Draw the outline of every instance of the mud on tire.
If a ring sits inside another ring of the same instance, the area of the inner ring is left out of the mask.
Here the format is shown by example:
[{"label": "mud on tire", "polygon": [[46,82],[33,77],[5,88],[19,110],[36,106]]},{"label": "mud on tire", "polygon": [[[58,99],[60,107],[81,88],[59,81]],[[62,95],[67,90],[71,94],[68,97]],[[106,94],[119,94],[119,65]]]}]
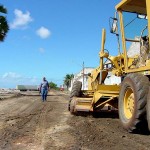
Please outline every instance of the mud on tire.
[{"label": "mud on tire", "polygon": [[75,82],[74,83],[70,94],[70,98],[68,106],[68,110],[73,114],[75,113],[74,110],[75,104],[75,100],[74,102],[73,97],[77,97],[81,96],[82,92],[81,94],[82,82],[78,81],[77,81]]},{"label": "mud on tire", "polygon": [[129,131],[127,132],[135,132],[133,133],[141,132],[145,132],[146,129],[147,131],[146,113],[146,109],[147,99],[149,87],[149,79],[145,76],[141,74],[135,73],[133,73],[126,76],[122,83],[119,98],[119,107],[118,105],[119,111],[119,117],[122,124],[125,129]]}]

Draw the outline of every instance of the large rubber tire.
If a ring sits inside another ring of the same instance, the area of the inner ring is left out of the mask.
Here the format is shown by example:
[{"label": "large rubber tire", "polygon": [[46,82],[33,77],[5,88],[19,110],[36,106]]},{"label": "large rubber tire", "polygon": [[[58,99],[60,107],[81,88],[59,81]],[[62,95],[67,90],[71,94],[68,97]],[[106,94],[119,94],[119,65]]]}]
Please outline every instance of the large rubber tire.
[{"label": "large rubber tire", "polygon": [[129,131],[127,132],[135,132],[133,133],[145,132],[146,127],[147,129],[146,118],[146,109],[147,99],[149,87],[149,79],[145,76],[141,74],[136,73],[132,73],[132,74],[127,75],[124,79],[122,83],[119,98],[119,106],[118,104],[119,112],[119,117],[122,124],[125,129]]},{"label": "large rubber tire", "polygon": [[75,115],[75,100],[73,99],[72,98],[69,105],[70,109],[70,113]]},{"label": "large rubber tire", "polygon": [[146,106],[147,112],[147,116],[148,128],[150,132],[150,87],[149,90],[147,98],[147,108]]},{"label": "large rubber tire", "polygon": [[74,107],[75,109],[75,99],[74,101],[73,97],[80,97],[81,95],[82,82],[78,81],[74,82],[70,95],[70,101],[69,99],[68,110],[72,113],[70,114],[75,114]]}]

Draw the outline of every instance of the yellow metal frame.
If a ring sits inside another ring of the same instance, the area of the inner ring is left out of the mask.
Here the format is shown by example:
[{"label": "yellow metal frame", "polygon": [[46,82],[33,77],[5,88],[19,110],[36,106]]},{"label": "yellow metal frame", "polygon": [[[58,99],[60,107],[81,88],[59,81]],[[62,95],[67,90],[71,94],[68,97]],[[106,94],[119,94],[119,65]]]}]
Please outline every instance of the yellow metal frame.
[{"label": "yellow metal frame", "polygon": [[145,10],[146,6],[146,0],[122,0],[117,6],[116,4],[116,8],[117,12],[119,10],[130,12],[142,14],[146,14],[146,8]]},{"label": "yellow metal frame", "polygon": [[119,96],[120,86],[118,85],[101,85],[99,84],[97,88],[97,90],[94,94],[93,103],[95,103],[100,100],[100,98],[107,96],[110,97],[118,97]]},{"label": "yellow metal frame", "polygon": [[106,36],[106,32],[104,28],[102,31],[102,36],[101,49],[100,54],[101,52],[100,56],[101,60],[100,58],[100,70],[103,70],[103,59],[102,55],[104,55],[104,48]]},{"label": "yellow metal frame", "polygon": [[120,23],[120,27],[122,40],[123,52],[124,58],[125,72],[127,72],[128,65],[127,56],[126,45],[125,38],[125,34],[124,27],[123,18],[122,11],[118,11]]},{"label": "yellow metal frame", "polygon": [[[123,16],[122,12],[125,11],[141,13],[146,14],[148,18],[148,24],[149,38],[150,40],[150,0],[144,0],[146,1],[142,0],[143,1],[139,0],[122,0],[116,7],[116,8],[118,12],[120,23],[120,29],[122,41],[123,53],[124,57],[125,73],[142,72],[150,70],[150,66],[149,63],[142,67],[129,69],[129,66],[128,61],[129,61],[127,57],[126,43],[125,36],[124,25],[123,20]],[[150,41],[149,43],[149,49],[150,47]]]}]

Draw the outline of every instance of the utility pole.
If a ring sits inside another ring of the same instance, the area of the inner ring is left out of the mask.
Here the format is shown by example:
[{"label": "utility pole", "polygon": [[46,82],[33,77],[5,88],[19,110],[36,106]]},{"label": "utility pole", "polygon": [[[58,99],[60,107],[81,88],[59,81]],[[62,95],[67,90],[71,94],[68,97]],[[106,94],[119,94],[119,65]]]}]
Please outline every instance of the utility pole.
[{"label": "utility pole", "polygon": [[83,62],[83,91],[84,89],[84,60]]}]

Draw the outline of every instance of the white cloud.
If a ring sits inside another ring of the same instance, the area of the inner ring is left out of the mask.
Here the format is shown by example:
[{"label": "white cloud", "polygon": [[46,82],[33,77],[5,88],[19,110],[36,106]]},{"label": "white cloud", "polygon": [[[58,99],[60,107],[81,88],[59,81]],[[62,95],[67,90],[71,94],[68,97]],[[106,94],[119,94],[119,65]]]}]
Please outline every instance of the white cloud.
[{"label": "white cloud", "polygon": [[47,28],[43,27],[40,28],[36,31],[37,35],[44,39],[48,38],[51,34],[51,33]]},{"label": "white cloud", "polygon": [[13,72],[7,72],[9,73],[5,73],[2,77],[4,79],[17,79],[21,78],[21,75],[17,74]]},{"label": "white cloud", "polygon": [[26,85],[38,85],[41,81],[42,80],[36,77],[26,77],[14,72],[6,72],[8,73],[4,73],[1,77],[0,75],[0,83],[1,87],[0,88],[3,87],[11,87],[15,88],[17,84],[18,85],[23,85],[21,84]]},{"label": "white cloud", "polygon": [[42,53],[46,52],[45,51],[45,49],[43,48],[39,48],[39,52]]},{"label": "white cloud", "polygon": [[14,29],[19,28],[26,28],[29,23],[33,21],[33,20],[30,15],[30,12],[28,11],[25,13],[24,13],[20,10],[18,9],[16,9],[14,10],[15,18],[11,24],[10,23],[10,28]]}]

